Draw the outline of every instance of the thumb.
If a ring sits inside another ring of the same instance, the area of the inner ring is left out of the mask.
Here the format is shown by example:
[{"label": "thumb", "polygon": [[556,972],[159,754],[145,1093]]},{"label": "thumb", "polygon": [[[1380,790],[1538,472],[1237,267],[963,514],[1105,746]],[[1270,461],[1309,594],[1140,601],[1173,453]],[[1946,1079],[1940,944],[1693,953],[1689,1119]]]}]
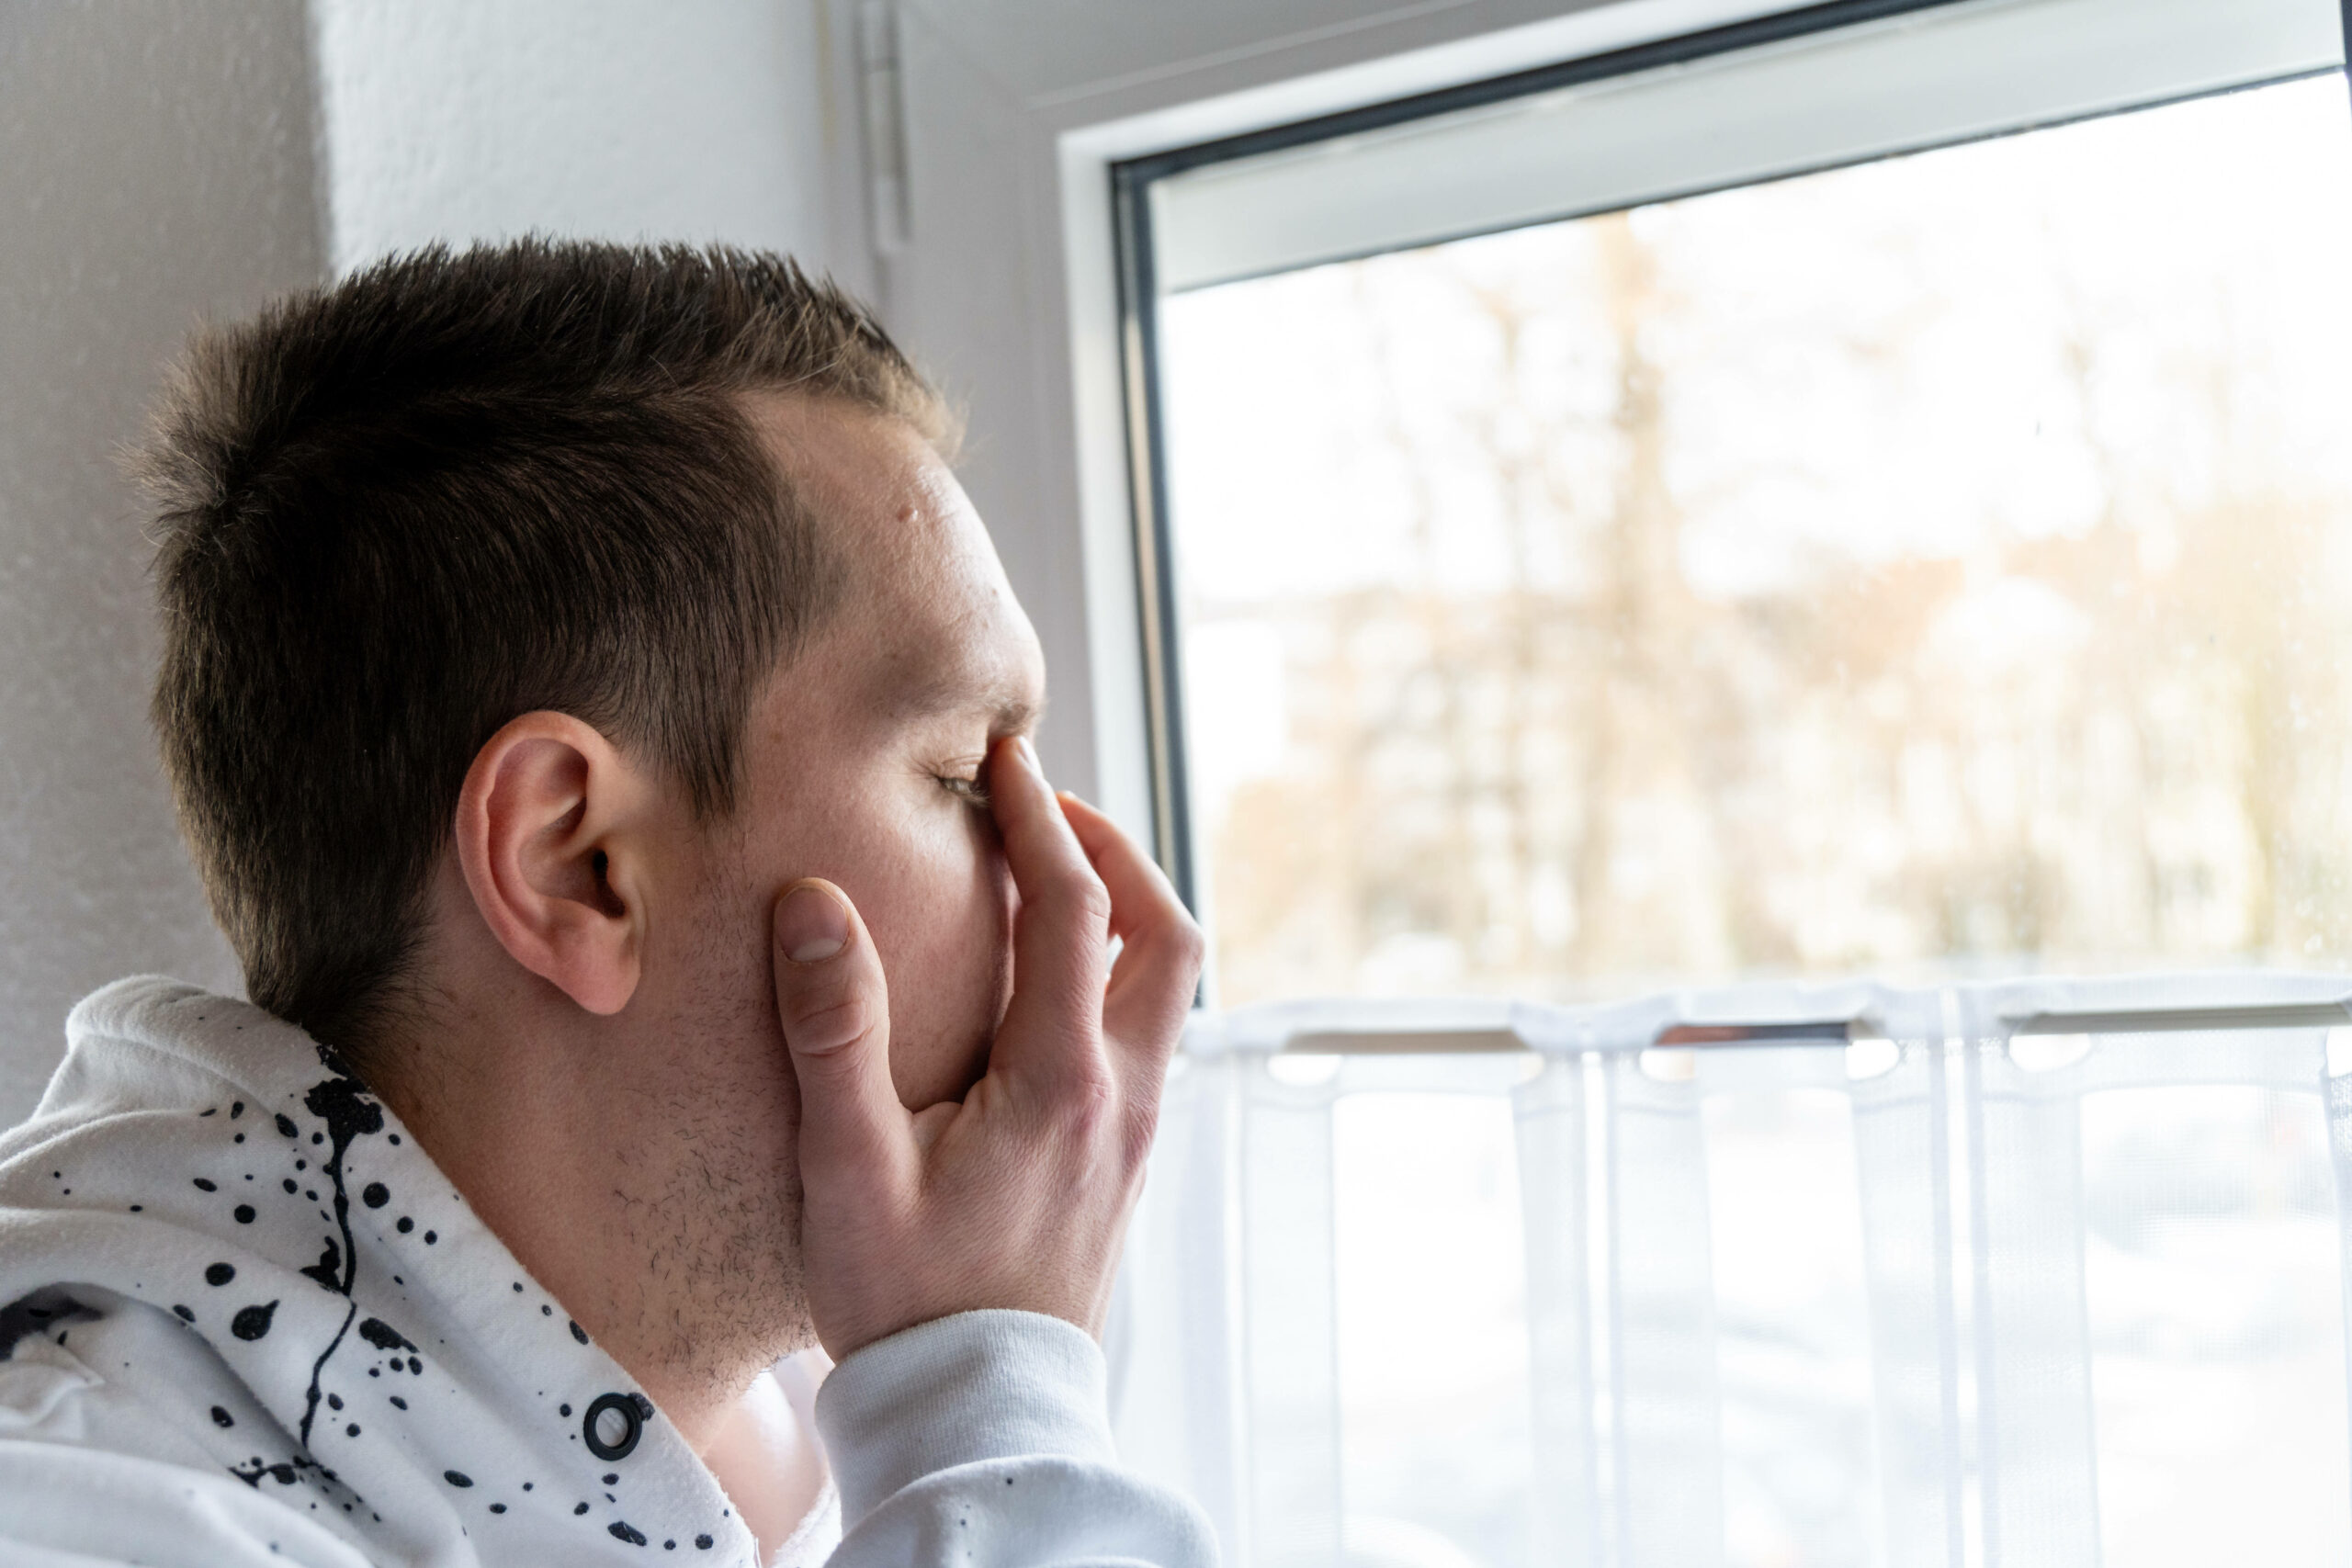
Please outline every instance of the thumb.
[{"label": "thumb", "polygon": [[791,885],[777,902],[774,918],[774,969],[778,1015],[798,1083],[802,1106],[798,1142],[804,1188],[816,1190],[837,1169],[865,1186],[911,1145],[908,1114],[899,1100],[890,1077],[888,1008],[885,975],[869,937],[848,897],[830,882],[810,878]]}]

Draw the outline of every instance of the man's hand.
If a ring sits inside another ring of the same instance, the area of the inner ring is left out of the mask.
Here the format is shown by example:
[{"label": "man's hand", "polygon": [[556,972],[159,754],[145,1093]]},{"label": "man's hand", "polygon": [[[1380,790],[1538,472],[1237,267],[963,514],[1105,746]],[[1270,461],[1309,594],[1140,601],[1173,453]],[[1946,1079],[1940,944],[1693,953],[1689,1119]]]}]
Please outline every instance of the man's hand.
[{"label": "man's hand", "polygon": [[1014,989],[983,1077],[961,1100],[909,1113],[897,1099],[888,1065],[889,1015],[884,972],[864,923],[839,887],[813,878],[787,887],[775,912],[775,976],[780,1017],[801,1089],[798,1155],[804,1194],[802,1249],[809,1309],[822,1344],[836,1359],[900,1329],[962,1311],[1002,1307],[1054,1314],[1099,1335],[1125,1225],[1140,1187],[1166,1068],[1201,970],[1203,937],[1156,866],[1099,811],[1048,788],[1027,741],[999,741],[988,774],[993,807],[1021,903],[1013,932]]}]

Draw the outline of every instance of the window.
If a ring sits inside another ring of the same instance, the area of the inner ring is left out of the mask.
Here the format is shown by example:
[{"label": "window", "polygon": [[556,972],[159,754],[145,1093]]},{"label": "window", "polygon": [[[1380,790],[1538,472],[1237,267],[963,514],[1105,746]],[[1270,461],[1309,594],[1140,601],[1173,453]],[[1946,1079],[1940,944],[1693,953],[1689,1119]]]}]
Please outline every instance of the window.
[{"label": "window", "polygon": [[1125,171],[1151,433],[1164,835],[1213,931],[1213,997],[1227,1005],[1311,994],[1484,993],[1569,999],[1757,976],[1936,976],[2245,963],[2341,969],[2352,956],[2352,135],[2332,5],[2123,0],[1948,6],[1707,52],[1398,120],[1274,136]]},{"label": "window", "polygon": [[[1204,1501],[1236,1562],[1861,1564],[2337,1562],[2351,1547],[2342,1278],[2352,1171],[2352,979],[2257,975],[2056,983],[2033,972],[2352,967],[2352,141],[2335,6],[2322,0],[2012,0],[1847,5],[1125,165],[1118,177],[1160,846],[1212,931],[1211,1002],[1179,1067],[1135,1249],[1125,1451]],[[1864,975],[1890,986],[1711,987]]]}]

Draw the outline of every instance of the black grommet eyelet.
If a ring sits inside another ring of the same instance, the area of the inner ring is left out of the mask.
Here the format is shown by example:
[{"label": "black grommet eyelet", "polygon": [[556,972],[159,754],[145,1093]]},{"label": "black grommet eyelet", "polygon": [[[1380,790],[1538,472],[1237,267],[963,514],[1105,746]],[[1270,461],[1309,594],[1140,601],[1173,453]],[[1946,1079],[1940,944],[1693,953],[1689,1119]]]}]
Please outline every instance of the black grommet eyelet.
[{"label": "black grommet eyelet", "polygon": [[[588,1405],[583,1420],[582,1438],[590,1451],[601,1460],[615,1461],[627,1457],[637,1446],[641,1437],[643,1419],[639,1402],[630,1395],[609,1393],[596,1398]],[[606,1412],[617,1413],[625,1424],[624,1434],[616,1443],[606,1443],[599,1435],[600,1417]]]}]

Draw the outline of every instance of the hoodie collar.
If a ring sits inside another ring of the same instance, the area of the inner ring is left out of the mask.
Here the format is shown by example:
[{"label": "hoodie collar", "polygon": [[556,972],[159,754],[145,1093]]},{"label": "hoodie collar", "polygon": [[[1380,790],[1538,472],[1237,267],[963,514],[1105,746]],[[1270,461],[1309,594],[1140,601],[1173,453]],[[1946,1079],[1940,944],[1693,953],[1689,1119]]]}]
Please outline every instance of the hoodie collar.
[{"label": "hoodie collar", "polygon": [[750,1562],[753,1542],[709,1472],[637,1384],[527,1273],[383,1104],[302,1032],[251,1005],[167,980],[141,977],[107,987],[74,1010],[67,1055],[33,1119],[0,1137],[0,1304],[53,1285],[98,1287],[172,1313],[237,1375],[292,1439],[288,1450],[257,1453],[232,1472],[251,1483],[327,1484],[365,1499],[369,1512],[447,1512],[487,1556],[500,1539],[557,1550],[564,1562],[642,1561],[646,1551],[703,1562]]}]

